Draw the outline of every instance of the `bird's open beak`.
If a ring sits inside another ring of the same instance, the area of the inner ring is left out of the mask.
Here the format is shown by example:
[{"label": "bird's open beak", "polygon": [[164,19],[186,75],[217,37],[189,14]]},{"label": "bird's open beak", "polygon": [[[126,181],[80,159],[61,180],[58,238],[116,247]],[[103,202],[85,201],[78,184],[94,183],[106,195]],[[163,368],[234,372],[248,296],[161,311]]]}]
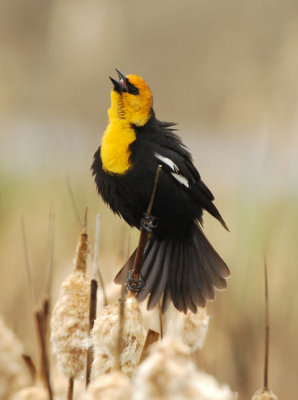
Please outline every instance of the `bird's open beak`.
[{"label": "bird's open beak", "polygon": [[114,90],[119,93],[126,92],[128,91],[127,83],[127,79],[124,74],[123,74],[118,70],[116,69],[117,74],[118,72],[119,82],[114,79],[111,76],[110,79],[114,86]]}]

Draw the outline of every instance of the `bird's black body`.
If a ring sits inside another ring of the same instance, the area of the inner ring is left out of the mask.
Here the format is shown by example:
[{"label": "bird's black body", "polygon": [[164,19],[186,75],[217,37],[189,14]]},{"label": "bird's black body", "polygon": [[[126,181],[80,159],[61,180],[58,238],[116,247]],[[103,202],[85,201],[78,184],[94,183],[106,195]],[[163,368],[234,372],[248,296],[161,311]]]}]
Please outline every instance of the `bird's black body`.
[{"label": "bird's black body", "polygon": [[[98,190],[105,202],[130,225],[139,228],[141,220],[149,202],[157,167],[161,163],[163,167],[159,181],[152,211],[152,215],[157,218],[157,225],[146,248],[141,272],[146,282],[145,288],[137,296],[141,301],[150,293],[148,308],[152,307],[162,298],[164,311],[171,298],[176,308],[185,312],[188,308],[195,312],[197,305],[204,306],[206,299],[214,298],[214,287],[221,289],[226,287],[225,279],[229,273],[228,268],[204,236],[201,229],[203,209],[205,209],[227,227],[213,203],[214,197],[202,180],[192,161],[191,155],[173,131],[173,124],[158,121],[152,108],[148,121],[142,126],[131,125],[135,132],[136,139],[129,146],[131,167],[123,174],[107,172],[103,167],[100,147],[95,154],[92,168]],[[116,280],[122,283],[126,276],[125,267]],[[127,266],[131,264],[132,258]]]}]

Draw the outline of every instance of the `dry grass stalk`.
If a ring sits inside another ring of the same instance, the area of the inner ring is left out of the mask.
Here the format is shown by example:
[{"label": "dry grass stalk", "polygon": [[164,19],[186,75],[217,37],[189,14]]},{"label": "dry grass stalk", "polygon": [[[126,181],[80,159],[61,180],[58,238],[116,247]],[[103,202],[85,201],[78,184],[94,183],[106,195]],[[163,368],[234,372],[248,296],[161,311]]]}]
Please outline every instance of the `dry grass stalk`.
[{"label": "dry grass stalk", "polygon": [[105,287],[103,278],[98,264],[99,248],[99,243],[100,223],[100,215],[96,215],[96,228],[95,241],[94,248],[93,269],[93,274],[92,278],[93,280],[97,280],[98,279],[102,292],[103,298],[103,305],[105,306],[108,304],[107,295]]},{"label": "dry grass stalk", "polygon": [[184,343],[188,345],[192,352],[202,348],[204,344],[207,334],[209,322],[209,316],[208,316],[205,308],[198,308],[197,313],[193,313],[189,310],[186,315],[182,313],[178,313],[178,315],[170,321],[167,331],[168,331],[168,335],[173,335],[171,336],[177,337]]},{"label": "dry grass stalk", "polygon": [[15,394],[12,398],[12,400],[49,400],[48,393],[43,387],[31,386],[33,387],[27,387],[21,390]]},{"label": "dry grass stalk", "polygon": [[[115,366],[116,355],[118,350],[117,346],[119,333],[119,302],[105,307],[96,319],[92,333],[93,344],[94,348],[94,361],[92,367],[92,377],[93,381],[100,374],[111,372]],[[138,365],[145,339],[145,334],[142,322],[141,313],[135,296],[131,296],[124,301],[124,317],[123,332],[121,336],[121,345],[120,366],[121,372],[130,377]]]},{"label": "dry grass stalk", "polygon": [[66,180],[68,192],[69,194],[73,209],[75,213],[76,218],[79,225],[80,229],[83,229],[83,224],[79,213],[78,210],[72,188],[71,183],[69,177],[66,177]]},{"label": "dry grass stalk", "polygon": [[23,241],[25,256],[25,263],[29,285],[31,293],[32,299],[32,304],[34,307],[37,303],[37,295],[35,287],[33,280],[33,270],[31,258],[29,252],[26,232],[24,219],[22,216],[21,221],[21,226]]},{"label": "dry grass stalk", "polygon": [[51,341],[53,353],[56,357],[58,368],[63,372],[66,377],[75,379],[83,376],[86,367],[87,347],[89,325],[90,278],[89,280],[85,274],[87,264],[88,244],[88,238],[86,230],[84,228],[81,234],[74,261],[74,271],[63,281],[57,302],[53,310],[51,320]]},{"label": "dry grass stalk", "polygon": [[37,309],[34,312],[34,316],[38,341],[41,368],[40,372],[41,378],[44,384],[48,391],[49,399],[52,400],[53,395],[50,380],[50,372],[49,363],[46,344],[45,319],[43,312]]},{"label": "dry grass stalk", "polygon": [[30,377],[26,369],[22,358],[23,346],[12,330],[6,326],[1,316],[0,317],[0,392],[0,399],[8,399],[16,392],[22,388],[30,384]]},{"label": "dry grass stalk", "polygon": [[29,255],[29,251],[28,247],[24,221],[22,217],[21,224],[25,254],[26,264],[27,273],[32,294],[32,299],[34,306],[34,312],[33,312],[38,342],[40,359],[40,372],[41,378],[44,384],[48,391],[49,399],[52,400],[52,392],[50,380],[50,373],[48,357],[47,350],[47,343],[46,339],[47,335],[47,317],[45,313],[37,307],[37,295],[35,287],[33,280],[33,272],[32,263]]},{"label": "dry grass stalk", "polygon": [[269,389],[269,298],[268,285],[267,264],[265,259],[264,264],[264,272],[265,294],[265,313],[264,317],[265,325],[265,338],[264,340],[265,344],[264,359],[264,385],[263,389],[257,390],[253,396],[251,400],[277,400],[277,396]]},{"label": "dry grass stalk", "polygon": [[[97,215],[96,220],[96,224],[95,243],[94,248],[93,271],[93,275],[90,284],[90,292],[89,315],[89,329],[88,333],[90,337],[90,333],[93,328],[96,316],[97,302],[97,290],[98,286],[97,281],[97,276],[99,271],[98,266],[98,258],[100,223],[100,217],[101,216]],[[87,357],[86,364],[87,362],[86,371],[86,386],[90,383],[91,371],[93,360],[93,346],[89,346],[87,353]],[[104,295],[106,298],[105,291],[103,281],[101,282]]]},{"label": "dry grass stalk", "polygon": [[134,378],[135,394],[133,400],[160,400],[167,399],[176,400],[189,399],[212,400],[234,400],[236,397],[226,385],[220,386],[213,377],[198,370],[192,361],[190,355],[190,349],[182,343],[169,337],[151,346],[150,354],[139,367]]},{"label": "dry grass stalk", "polygon": [[101,375],[94,380],[89,386],[82,400],[124,400],[131,399],[133,394],[133,388],[128,378],[119,372],[112,372],[110,373]]}]

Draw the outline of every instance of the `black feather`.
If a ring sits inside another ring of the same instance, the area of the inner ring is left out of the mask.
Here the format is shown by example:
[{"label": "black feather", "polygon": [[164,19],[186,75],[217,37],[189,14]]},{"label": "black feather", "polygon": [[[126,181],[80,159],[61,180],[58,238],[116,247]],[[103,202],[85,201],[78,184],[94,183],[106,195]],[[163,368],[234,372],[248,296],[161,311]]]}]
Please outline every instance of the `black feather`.
[{"label": "black feather", "polygon": [[148,302],[148,308],[149,310],[153,308],[159,301],[161,297],[165,291],[166,286],[168,282],[170,264],[173,251],[173,246],[172,241],[167,241],[165,249],[165,252],[163,261],[163,265],[157,266],[161,269],[155,280],[153,288],[151,291],[151,295]]},{"label": "black feather", "polygon": [[[148,308],[154,307],[162,298],[162,310],[165,311],[171,298],[175,307],[179,310],[185,312],[189,309],[195,312],[197,306],[204,306],[207,299],[215,298],[214,288],[223,289],[226,285],[225,279],[229,274],[229,269],[205,237],[197,223],[203,223],[203,211],[205,210],[218,219],[223,226],[228,229],[220,213],[214,204],[214,196],[203,181],[193,163],[191,154],[174,131],[173,123],[159,121],[156,117],[153,109],[150,109],[146,123],[140,127],[128,121],[135,139],[123,147],[123,141],[119,141],[119,152],[123,148],[129,153],[128,167],[122,174],[109,171],[103,166],[100,146],[94,155],[92,169],[98,191],[113,212],[121,216],[131,226],[140,228],[140,222],[148,206],[156,173],[157,167],[161,161],[155,154],[170,159],[175,165],[179,175],[187,180],[184,185],[172,176],[173,168],[165,163],[160,176],[152,211],[152,215],[157,218],[158,223],[145,250],[141,272],[147,286],[137,295],[140,302],[149,295]],[[127,278],[127,274],[134,264],[135,253],[133,253],[115,279],[115,283],[123,283]],[[142,88],[136,86],[134,99],[141,100]],[[124,98],[119,94],[122,106],[122,119],[126,118]],[[119,123],[119,138],[123,133]],[[104,135],[109,135],[109,129]]]}]

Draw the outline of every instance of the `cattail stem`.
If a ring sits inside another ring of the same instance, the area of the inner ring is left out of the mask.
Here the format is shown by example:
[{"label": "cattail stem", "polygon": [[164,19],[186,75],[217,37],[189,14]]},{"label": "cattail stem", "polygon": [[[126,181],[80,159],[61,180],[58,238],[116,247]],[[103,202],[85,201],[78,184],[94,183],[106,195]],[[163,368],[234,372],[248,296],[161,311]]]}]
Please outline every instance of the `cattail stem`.
[{"label": "cattail stem", "polygon": [[163,324],[162,306],[160,302],[159,304],[159,309],[158,307],[159,317],[160,333],[160,335],[161,339],[162,339],[164,335]]},{"label": "cattail stem", "polygon": [[[89,318],[89,336],[94,324],[94,323],[96,316],[97,294],[97,290],[98,284],[96,280],[92,279],[90,283],[90,297]],[[91,371],[93,360],[93,348],[91,345],[88,349],[87,353],[86,372],[86,388],[90,382],[91,375]]]},{"label": "cattail stem", "polygon": [[[144,250],[147,242],[148,237],[148,233],[145,229],[141,229],[141,231],[135,259],[132,274],[132,276],[134,280],[138,280],[140,275],[140,272]],[[157,188],[157,186],[162,167],[163,166],[159,165],[156,174],[149,204],[147,210],[147,215],[151,217],[151,213],[155,196]]]},{"label": "cattail stem", "polygon": [[[94,248],[93,271],[93,277],[90,283],[90,292],[89,315],[89,337],[91,331],[93,327],[96,316],[97,302],[97,295],[98,283],[96,279],[99,271],[98,266],[99,241],[100,223],[100,215],[96,215],[96,224],[95,241]],[[93,355],[93,346],[89,346],[87,353],[86,372],[86,388],[90,382],[91,376],[91,370],[94,356]],[[104,295],[105,296],[104,286],[103,281],[101,282]]]},{"label": "cattail stem", "polygon": [[125,298],[126,286],[124,285],[123,284],[121,292],[121,296],[119,300],[119,321],[118,340],[116,349],[115,360],[115,370],[121,371],[121,364],[120,360],[122,347],[122,339],[124,328],[124,317]]},{"label": "cattail stem", "polygon": [[67,400],[73,400],[73,396],[74,384],[74,380],[71,376],[71,379],[70,377],[68,383]]},{"label": "cattail stem", "polygon": [[148,352],[148,348],[159,339],[159,333],[153,330],[149,329],[147,334],[140,359],[140,364],[146,357]]},{"label": "cattail stem", "polygon": [[264,366],[264,390],[269,390],[269,384],[268,380],[269,370],[269,308],[268,285],[267,264],[265,259],[264,263],[264,267],[265,287],[265,345]]},{"label": "cattail stem", "polygon": [[40,355],[41,373],[41,377],[48,391],[49,396],[49,400],[53,400],[53,395],[50,380],[50,375],[48,359],[46,344],[45,335],[45,331],[44,316],[42,310],[34,310],[34,317],[36,325],[36,329],[38,338],[38,342]]}]

